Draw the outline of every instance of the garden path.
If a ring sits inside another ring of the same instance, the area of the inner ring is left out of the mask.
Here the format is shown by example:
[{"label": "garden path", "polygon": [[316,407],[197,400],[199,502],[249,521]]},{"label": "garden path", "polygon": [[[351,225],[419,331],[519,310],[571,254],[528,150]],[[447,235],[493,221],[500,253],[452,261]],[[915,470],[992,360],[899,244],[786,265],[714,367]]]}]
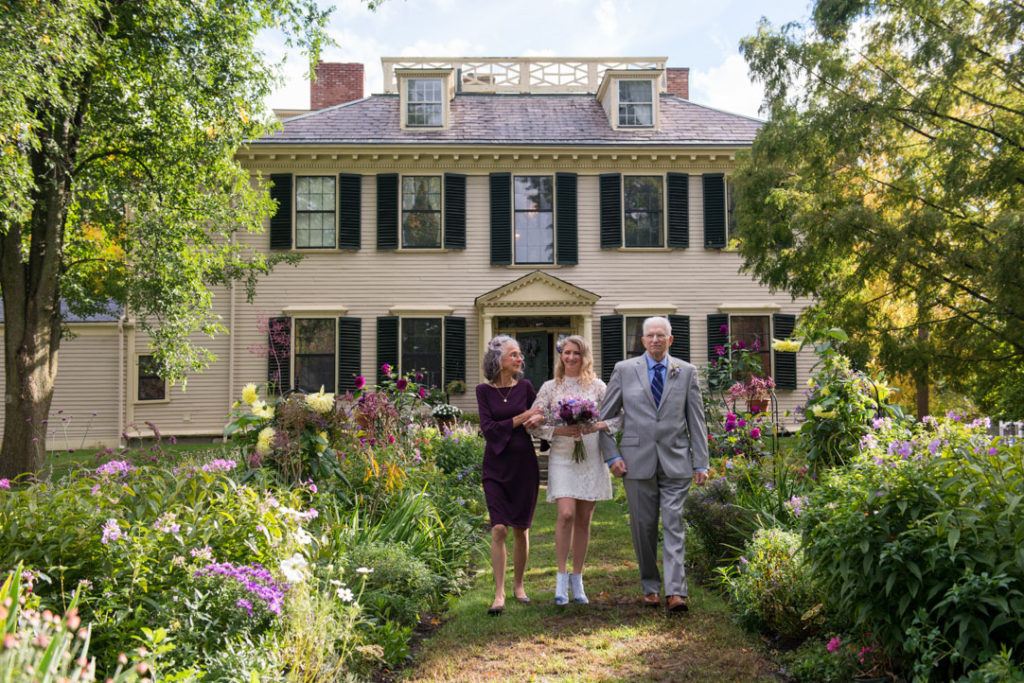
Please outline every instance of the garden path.
[{"label": "garden path", "polygon": [[[556,608],[552,603],[555,573],[554,540],[555,506],[545,503],[542,489],[531,537],[531,558],[525,585],[534,602],[524,606],[509,598],[505,613],[496,619],[485,614],[494,592],[490,571],[481,572],[471,589],[453,603],[447,621],[422,643],[411,666],[397,676],[402,681],[779,681],[756,636],[743,632],[731,620],[728,606],[713,592],[691,582],[690,613],[680,616],[639,606],[639,586],[626,515],[622,505],[611,501],[600,503],[595,512],[591,545],[585,578],[591,605]],[[511,591],[511,574],[506,583]]]}]

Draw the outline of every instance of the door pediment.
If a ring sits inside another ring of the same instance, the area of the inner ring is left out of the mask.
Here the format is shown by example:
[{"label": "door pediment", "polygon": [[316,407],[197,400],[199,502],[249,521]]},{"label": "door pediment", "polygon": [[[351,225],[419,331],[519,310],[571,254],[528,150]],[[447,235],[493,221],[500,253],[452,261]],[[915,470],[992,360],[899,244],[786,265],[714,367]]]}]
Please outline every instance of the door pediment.
[{"label": "door pediment", "polygon": [[476,298],[475,303],[479,310],[538,308],[557,309],[568,312],[589,310],[599,300],[600,296],[544,272],[537,270],[499,287]]}]

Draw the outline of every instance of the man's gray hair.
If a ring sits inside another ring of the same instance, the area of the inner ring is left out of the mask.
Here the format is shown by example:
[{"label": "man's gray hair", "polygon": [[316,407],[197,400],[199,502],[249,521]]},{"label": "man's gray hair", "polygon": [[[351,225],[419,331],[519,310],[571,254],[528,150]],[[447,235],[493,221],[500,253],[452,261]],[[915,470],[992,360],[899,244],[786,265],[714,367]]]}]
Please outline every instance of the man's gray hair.
[{"label": "man's gray hair", "polygon": [[[510,336],[502,334],[494,337],[488,342],[487,347],[482,363],[483,375],[488,382],[492,382],[497,379],[501,369],[501,362],[506,350],[509,345],[516,345],[518,348],[518,342]],[[521,370],[515,378],[520,379],[523,375]]]},{"label": "man's gray hair", "polygon": [[671,324],[667,318],[662,316],[653,316],[644,320],[642,327],[643,334],[646,335],[650,326],[655,324],[663,326],[668,336],[672,336],[672,329]]}]

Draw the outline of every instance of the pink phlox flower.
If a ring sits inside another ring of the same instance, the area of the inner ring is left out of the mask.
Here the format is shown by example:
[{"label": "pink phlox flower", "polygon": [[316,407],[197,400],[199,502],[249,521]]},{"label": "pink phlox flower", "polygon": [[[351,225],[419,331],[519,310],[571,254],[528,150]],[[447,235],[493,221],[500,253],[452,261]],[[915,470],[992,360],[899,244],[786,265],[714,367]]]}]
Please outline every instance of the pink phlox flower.
[{"label": "pink phlox flower", "polygon": [[9,479],[5,478],[1,479],[0,480],[0,489],[2,489],[9,490],[11,487]]},{"label": "pink phlox flower", "polygon": [[828,641],[827,648],[828,652],[836,652],[841,646],[841,640],[839,636],[835,636]]},{"label": "pink phlox flower", "polygon": [[102,527],[102,532],[101,543],[107,545],[113,541],[117,541],[123,536],[118,521],[111,517]]}]

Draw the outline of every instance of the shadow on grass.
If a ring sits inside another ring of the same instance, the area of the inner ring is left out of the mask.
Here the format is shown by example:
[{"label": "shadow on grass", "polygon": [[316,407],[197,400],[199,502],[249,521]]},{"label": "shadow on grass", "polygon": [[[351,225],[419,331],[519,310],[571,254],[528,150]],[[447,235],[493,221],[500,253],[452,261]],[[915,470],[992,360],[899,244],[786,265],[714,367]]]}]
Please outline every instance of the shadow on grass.
[{"label": "shadow on grass", "polygon": [[590,604],[558,607],[552,603],[555,578],[554,534],[555,506],[543,502],[543,490],[531,535],[531,555],[525,583],[533,602],[527,606],[514,601],[511,595],[511,569],[505,583],[509,592],[504,614],[496,618],[485,615],[493,595],[493,582],[486,568],[490,557],[481,556],[482,571],[471,589],[454,603],[445,623],[420,646],[413,666],[397,675],[400,680],[422,681],[533,680],[558,681],[776,681],[755,637],[744,632],[731,621],[728,606],[714,593],[691,583],[690,613],[679,615],[640,606],[640,585],[624,509],[612,502],[600,502],[595,513],[590,549],[584,574]]}]

